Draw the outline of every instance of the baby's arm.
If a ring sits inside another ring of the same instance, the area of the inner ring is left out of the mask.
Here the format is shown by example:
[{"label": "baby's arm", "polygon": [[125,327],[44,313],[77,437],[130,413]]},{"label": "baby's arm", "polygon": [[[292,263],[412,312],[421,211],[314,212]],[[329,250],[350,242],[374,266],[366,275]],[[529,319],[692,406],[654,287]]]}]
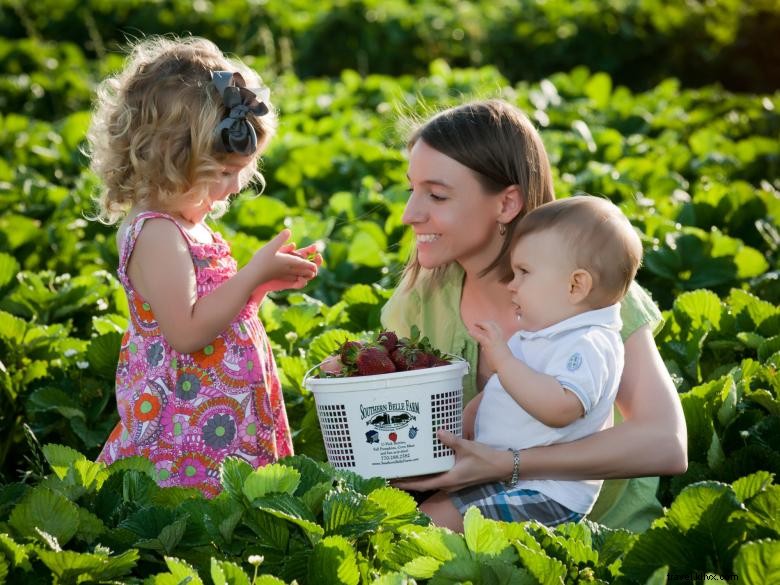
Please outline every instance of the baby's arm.
[{"label": "baby's arm", "polygon": [[186,241],[175,225],[166,219],[151,219],[146,221],[133,250],[128,270],[133,285],[151,306],[163,334],[172,347],[181,353],[190,353],[201,349],[217,337],[245,306],[253,292],[260,284],[275,280],[289,281],[293,287],[298,282],[304,283],[316,274],[317,268],[315,264],[295,255],[278,251],[289,236],[289,230],[284,230],[256,253],[247,265],[209,294],[198,300],[195,271]]},{"label": "baby's arm", "polygon": [[574,393],[564,387],[552,376],[535,371],[513,355],[504,339],[501,329],[494,321],[476,323],[472,335],[481,345],[494,368],[504,389],[520,406],[535,418],[550,427],[562,427],[572,423],[584,415],[584,409],[581,401]]}]

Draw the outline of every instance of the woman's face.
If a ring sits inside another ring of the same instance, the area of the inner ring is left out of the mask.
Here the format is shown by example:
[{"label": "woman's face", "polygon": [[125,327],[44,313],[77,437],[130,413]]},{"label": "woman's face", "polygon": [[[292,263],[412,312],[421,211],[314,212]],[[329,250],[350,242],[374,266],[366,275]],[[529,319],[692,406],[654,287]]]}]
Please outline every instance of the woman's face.
[{"label": "woman's face", "polygon": [[456,261],[467,271],[484,269],[496,258],[501,246],[501,237],[498,233],[498,220],[502,205],[500,197],[486,193],[471,170],[467,167],[427,145],[424,141],[418,140],[411,150],[408,171],[410,194],[402,219],[404,224],[412,226],[415,234],[418,260],[422,267],[430,269]]}]

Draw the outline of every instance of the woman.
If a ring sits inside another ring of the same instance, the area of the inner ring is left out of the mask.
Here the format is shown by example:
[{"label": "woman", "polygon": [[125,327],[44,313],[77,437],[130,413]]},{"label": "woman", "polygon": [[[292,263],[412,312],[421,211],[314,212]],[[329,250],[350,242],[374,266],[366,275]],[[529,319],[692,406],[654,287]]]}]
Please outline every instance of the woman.
[{"label": "woman", "polygon": [[464,386],[464,439],[442,430],[438,438],[456,451],[456,466],[438,476],[400,480],[393,485],[410,490],[454,490],[518,476],[527,479],[640,479],[607,481],[589,518],[608,526],[643,531],[662,510],[655,497],[658,478],[646,476],[680,474],[687,468],[687,438],[684,418],[676,390],[653,341],[653,330],[661,324],[660,312],[646,293],[634,284],[622,307],[625,364],[616,403],[624,422],[615,426],[574,442],[525,449],[517,460],[510,451],[499,451],[470,440],[481,389],[493,371],[488,361],[480,358],[478,345],[467,333],[476,321],[496,320],[507,339],[518,327],[506,283],[510,280],[509,249],[514,227],[526,212],[554,198],[551,169],[539,135],[522,111],[502,101],[492,100],[463,105],[440,113],[421,126],[409,141],[410,155],[408,173],[411,194],[402,220],[416,232],[416,250],[397,289],[382,311],[383,326],[405,335],[415,323],[438,349],[463,356],[472,365]]}]

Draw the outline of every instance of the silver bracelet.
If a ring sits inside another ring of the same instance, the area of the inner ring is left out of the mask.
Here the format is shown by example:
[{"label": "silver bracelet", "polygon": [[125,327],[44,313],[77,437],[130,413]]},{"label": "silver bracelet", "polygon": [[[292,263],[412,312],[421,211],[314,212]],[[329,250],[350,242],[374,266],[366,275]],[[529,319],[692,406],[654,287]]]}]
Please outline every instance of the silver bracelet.
[{"label": "silver bracelet", "polygon": [[518,449],[509,448],[508,450],[512,452],[513,458],[513,468],[511,478],[508,482],[504,482],[505,488],[512,488],[516,486],[519,481],[520,465],[520,453]]}]

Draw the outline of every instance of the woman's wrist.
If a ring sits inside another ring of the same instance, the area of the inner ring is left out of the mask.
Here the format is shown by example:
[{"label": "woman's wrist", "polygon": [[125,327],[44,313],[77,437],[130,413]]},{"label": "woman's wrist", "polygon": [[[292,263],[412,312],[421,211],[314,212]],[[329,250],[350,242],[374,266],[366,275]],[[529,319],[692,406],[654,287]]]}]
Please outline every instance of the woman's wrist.
[{"label": "woman's wrist", "polygon": [[507,488],[513,488],[518,484],[520,477],[520,450],[511,448],[507,451],[511,453],[512,463],[511,473],[505,481],[503,482]]}]

